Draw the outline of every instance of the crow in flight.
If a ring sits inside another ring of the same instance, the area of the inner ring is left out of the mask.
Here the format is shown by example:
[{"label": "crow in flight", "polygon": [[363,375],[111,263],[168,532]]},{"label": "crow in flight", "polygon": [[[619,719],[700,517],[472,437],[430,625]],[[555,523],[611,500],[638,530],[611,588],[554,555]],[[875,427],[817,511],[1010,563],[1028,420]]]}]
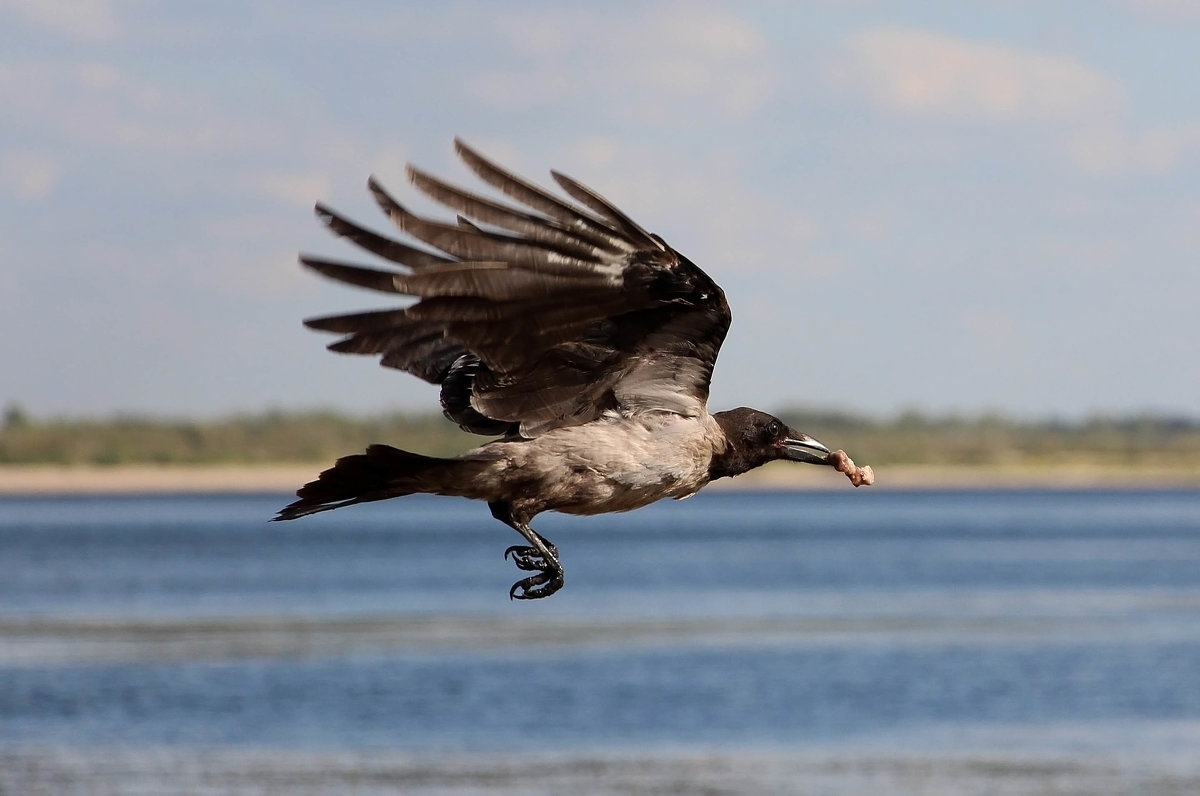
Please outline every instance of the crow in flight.
[{"label": "crow in flight", "polygon": [[529,526],[543,510],[586,515],[635,509],[665,498],[685,499],[715,479],[737,475],[775,460],[842,466],[824,445],[764,412],[743,408],[709,414],[707,403],[713,366],[732,318],[723,291],[700,268],[592,190],[557,171],[551,175],[572,202],[525,181],[456,140],[455,148],[470,170],[512,202],[501,202],[461,189],[410,166],[407,175],[420,191],[459,214],[453,223],[424,219],[406,210],[373,178],[367,183],[377,203],[398,228],[425,248],[376,234],[318,203],[315,213],[333,233],[398,266],[387,271],[305,255],[300,262],[328,278],[373,290],[417,298],[409,306],[307,320],[309,327],[343,336],[328,347],[337,352],[380,355],[383,363],[438,385],[444,414],[467,432],[498,438],[452,458],[433,458],[380,444],[341,459],[301,489],[275,519],[288,520],[344,506],[421,492],[486,500],[493,516],[519,532],[528,543],[506,549],[518,568],[531,574],[513,585],[510,598],[531,599],[550,596],[564,585],[558,549]]}]

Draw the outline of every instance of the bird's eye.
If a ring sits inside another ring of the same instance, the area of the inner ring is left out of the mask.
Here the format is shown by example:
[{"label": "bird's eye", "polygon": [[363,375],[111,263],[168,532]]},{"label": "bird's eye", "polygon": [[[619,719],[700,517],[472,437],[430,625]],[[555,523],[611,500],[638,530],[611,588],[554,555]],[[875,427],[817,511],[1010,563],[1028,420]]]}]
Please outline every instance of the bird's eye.
[{"label": "bird's eye", "polygon": [[778,436],[780,432],[780,423],[773,421],[768,425],[768,431],[769,435],[773,438]]}]

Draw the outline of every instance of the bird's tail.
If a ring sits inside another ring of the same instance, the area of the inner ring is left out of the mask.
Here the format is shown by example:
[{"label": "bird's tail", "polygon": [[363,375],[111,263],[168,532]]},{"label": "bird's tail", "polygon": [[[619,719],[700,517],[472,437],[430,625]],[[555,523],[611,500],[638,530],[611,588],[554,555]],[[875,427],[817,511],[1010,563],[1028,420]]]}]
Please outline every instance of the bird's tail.
[{"label": "bird's tail", "polygon": [[274,520],[289,520],[340,507],[417,493],[433,493],[449,495],[471,496],[471,483],[484,463],[477,461],[428,457],[377,443],[368,447],[365,453],[343,457],[337,460],[333,467],[322,472],[317,479],[306,484],[297,491],[298,500],[281,509]]}]

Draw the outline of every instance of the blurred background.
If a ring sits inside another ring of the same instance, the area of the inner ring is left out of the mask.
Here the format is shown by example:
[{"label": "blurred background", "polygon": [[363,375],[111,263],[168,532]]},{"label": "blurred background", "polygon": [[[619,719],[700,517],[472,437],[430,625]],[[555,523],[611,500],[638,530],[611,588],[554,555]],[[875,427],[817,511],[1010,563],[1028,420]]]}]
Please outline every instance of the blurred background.
[{"label": "blurred background", "polygon": [[[2,793],[746,793],[1180,793],[1200,788],[1200,382],[1200,92],[1200,5],[1182,0],[716,3],[341,3],[0,0],[0,755]],[[363,358],[330,355],[301,318],[387,304],[301,271],[298,251],[356,259],[311,217],[317,199],[386,232],[364,183],[372,173],[415,210],[438,212],[405,185],[405,162],[474,188],[451,148],[454,135],[544,185],[553,167],[594,188],[704,268],[726,290],[735,318],[714,377],[712,408],[759,405],[877,469],[882,489],[858,490],[811,472],[613,518],[537,520],[563,552],[568,586],[548,602],[514,606],[503,596],[517,573],[499,555],[514,539],[478,505],[414,498],[273,527],[264,523],[297,483],[372,440],[440,454],[472,443],[436,416],[436,389]]]},{"label": "blurred background", "polygon": [[402,174],[405,162],[470,183],[450,144],[455,134],[519,172],[545,182],[554,167],[600,191],[705,268],[726,289],[736,317],[714,386],[713,404],[846,406],[879,415],[907,409],[1076,416],[1091,412],[1195,413],[1200,401],[1199,269],[1200,94],[1193,90],[1200,12],[1192,3],[1161,0],[1020,3],[988,2],[607,3],[589,8],[547,3],[302,3],[10,2],[2,3],[0,203],[3,214],[0,337],[6,373],[0,397],[42,415],[132,412],[209,415],[277,406],[377,410],[430,405],[431,388],[350,357],[331,357],[298,319],[380,299],[326,284],[294,265],[298,249],[349,256],[310,216],[317,199],[385,230],[364,184],[371,173],[420,209]]}]

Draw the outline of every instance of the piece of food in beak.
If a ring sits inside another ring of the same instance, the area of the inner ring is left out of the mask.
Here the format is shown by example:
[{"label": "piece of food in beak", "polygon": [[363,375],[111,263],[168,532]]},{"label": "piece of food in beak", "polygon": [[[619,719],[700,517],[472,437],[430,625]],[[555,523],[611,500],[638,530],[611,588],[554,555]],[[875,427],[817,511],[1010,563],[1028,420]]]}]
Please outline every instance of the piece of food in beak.
[{"label": "piece of food in beak", "polygon": [[840,449],[831,453],[826,462],[846,475],[855,487],[866,485],[868,486],[874,484],[874,472],[870,466],[858,467],[844,451]]}]

